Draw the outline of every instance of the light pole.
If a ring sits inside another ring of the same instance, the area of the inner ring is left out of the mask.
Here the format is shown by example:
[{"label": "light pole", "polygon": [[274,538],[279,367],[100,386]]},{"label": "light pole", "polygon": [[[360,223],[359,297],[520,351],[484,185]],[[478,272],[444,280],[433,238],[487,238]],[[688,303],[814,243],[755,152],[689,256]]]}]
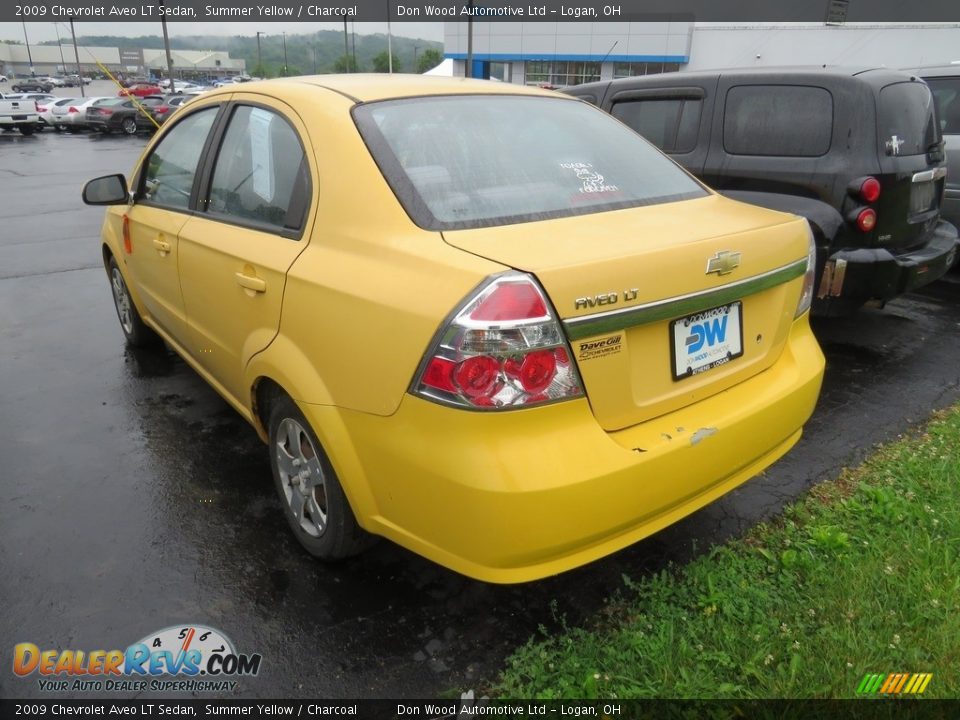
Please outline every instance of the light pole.
[{"label": "light pole", "polygon": [[[167,63],[168,77],[170,82],[169,87],[169,93],[175,94],[175,83],[173,69],[173,64],[168,35],[165,15],[161,14],[161,20],[165,51]],[[159,0],[159,6],[163,14],[164,0]]]},{"label": "light pole", "polygon": [[391,24],[388,16],[387,24],[388,52],[388,73],[391,74],[393,73],[392,53],[392,41]]},{"label": "light pole", "polygon": [[288,73],[288,67],[287,52],[285,40],[285,32],[283,32],[283,49],[284,57],[283,76],[286,77]]},{"label": "light pole", "polygon": [[74,24],[73,15],[69,15],[69,19],[71,32],[77,67],[77,73],[80,80],[81,97],[85,97],[83,77],[81,73],[81,69],[74,28]]},{"label": "light pole", "polygon": [[62,72],[66,75],[66,67],[59,32],[58,26],[56,22],[54,22],[55,29],[58,41],[58,47],[60,51]]},{"label": "light pole", "polygon": [[417,72],[417,56],[419,48],[419,45],[414,45],[414,51],[413,60],[414,72]]},{"label": "light pole", "polygon": [[344,56],[345,68],[348,73],[350,70],[349,53],[348,38],[348,34],[346,14],[343,19],[344,29]]},{"label": "light pole", "polygon": [[261,45],[260,37],[264,34],[261,30],[256,32],[257,48],[257,53],[258,65],[257,72],[261,77],[265,76],[262,64]]},{"label": "light pole", "polygon": [[22,21],[23,30],[25,38],[31,77],[35,77],[35,72],[30,47],[25,21]]}]

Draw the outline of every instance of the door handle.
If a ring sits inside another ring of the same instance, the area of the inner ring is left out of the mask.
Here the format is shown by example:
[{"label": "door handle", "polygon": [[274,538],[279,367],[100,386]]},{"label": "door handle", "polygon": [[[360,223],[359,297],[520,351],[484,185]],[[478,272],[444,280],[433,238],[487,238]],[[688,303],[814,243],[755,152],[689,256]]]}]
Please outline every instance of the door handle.
[{"label": "door handle", "polygon": [[266,283],[263,279],[245,274],[241,272],[237,272],[235,275],[236,280],[239,285],[249,290],[256,292],[265,292],[266,288]]},{"label": "door handle", "polygon": [[152,241],[155,248],[160,252],[165,253],[169,253],[171,249],[171,244],[159,238],[156,238]]}]

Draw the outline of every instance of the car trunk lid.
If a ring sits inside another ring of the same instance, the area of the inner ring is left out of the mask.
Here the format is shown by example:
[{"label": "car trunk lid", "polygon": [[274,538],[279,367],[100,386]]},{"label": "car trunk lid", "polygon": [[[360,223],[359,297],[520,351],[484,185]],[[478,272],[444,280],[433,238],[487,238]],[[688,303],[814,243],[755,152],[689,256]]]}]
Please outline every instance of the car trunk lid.
[{"label": "car trunk lid", "polygon": [[444,240],[453,246],[535,275],[561,318],[596,419],[608,431],[621,429],[698,401],[726,389],[770,367],[781,354],[797,306],[808,249],[807,223],[790,216],[712,195],[697,199],[542,221],[476,229],[443,231]]}]

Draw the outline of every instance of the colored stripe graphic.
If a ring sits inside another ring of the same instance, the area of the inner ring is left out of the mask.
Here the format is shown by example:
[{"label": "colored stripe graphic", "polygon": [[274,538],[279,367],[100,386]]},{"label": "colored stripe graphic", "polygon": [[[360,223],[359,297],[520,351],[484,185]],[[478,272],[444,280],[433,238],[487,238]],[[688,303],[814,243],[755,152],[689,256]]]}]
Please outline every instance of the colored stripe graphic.
[{"label": "colored stripe graphic", "polygon": [[925,691],[932,678],[932,673],[891,673],[887,674],[867,673],[862,679],[856,690],[856,694],[882,694],[887,695],[910,694],[916,695],[921,694]]}]

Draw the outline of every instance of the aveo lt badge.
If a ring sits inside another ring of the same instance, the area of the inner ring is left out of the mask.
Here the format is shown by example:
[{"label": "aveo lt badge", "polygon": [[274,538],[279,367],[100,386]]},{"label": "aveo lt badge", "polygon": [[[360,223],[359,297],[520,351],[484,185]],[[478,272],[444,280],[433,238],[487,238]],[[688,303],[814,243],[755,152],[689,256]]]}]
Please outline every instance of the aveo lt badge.
[{"label": "aveo lt badge", "polygon": [[718,251],[713,257],[709,258],[707,263],[706,274],[716,273],[721,276],[730,273],[740,265],[741,259],[741,253],[728,251]]}]

